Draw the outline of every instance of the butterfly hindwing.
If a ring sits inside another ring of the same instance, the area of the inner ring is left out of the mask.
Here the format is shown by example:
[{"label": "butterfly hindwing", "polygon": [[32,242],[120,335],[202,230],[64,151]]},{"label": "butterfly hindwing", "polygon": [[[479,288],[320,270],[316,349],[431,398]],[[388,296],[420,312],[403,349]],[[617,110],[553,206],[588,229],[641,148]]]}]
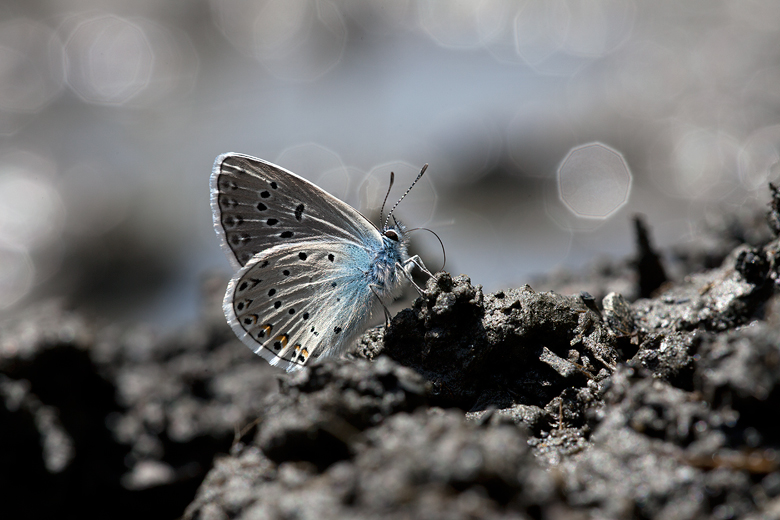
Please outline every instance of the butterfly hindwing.
[{"label": "butterfly hindwing", "polygon": [[356,210],[303,178],[278,166],[259,159],[240,154],[228,153],[217,157],[211,176],[211,204],[215,227],[232,262],[238,267],[246,265],[257,253],[278,245],[300,243],[315,239],[347,241],[360,244],[381,239],[380,234],[376,227]]},{"label": "butterfly hindwing", "polygon": [[232,328],[245,344],[272,364],[290,370],[304,366],[309,359],[340,354],[363,329],[377,300],[366,282],[371,260],[370,251],[364,247],[350,242],[315,240],[277,246],[258,254],[237,273],[230,283],[224,299],[224,311]]}]

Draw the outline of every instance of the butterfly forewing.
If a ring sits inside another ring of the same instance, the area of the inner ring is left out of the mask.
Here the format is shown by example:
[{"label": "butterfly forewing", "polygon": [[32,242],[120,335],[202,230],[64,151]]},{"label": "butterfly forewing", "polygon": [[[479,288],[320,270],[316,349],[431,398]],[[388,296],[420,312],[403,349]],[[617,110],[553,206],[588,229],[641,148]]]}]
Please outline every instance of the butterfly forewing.
[{"label": "butterfly forewing", "polygon": [[224,302],[225,313],[231,326],[244,343],[272,364],[290,370],[306,364],[309,359],[340,354],[368,321],[376,299],[366,281],[366,270],[370,264],[370,252],[364,247],[350,242],[317,240],[278,246],[260,253],[238,272],[229,285]]},{"label": "butterfly forewing", "polygon": [[313,239],[346,241],[360,244],[381,242],[381,237],[376,227],[356,210],[308,181],[280,167],[259,159],[239,154],[230,153],[217,157],[211,177],[211,202],[215,227],[223,242],[223,247],[232,253],[231,261],[240,266],[244,266],[258,253],[274,246],[305,242]]}]

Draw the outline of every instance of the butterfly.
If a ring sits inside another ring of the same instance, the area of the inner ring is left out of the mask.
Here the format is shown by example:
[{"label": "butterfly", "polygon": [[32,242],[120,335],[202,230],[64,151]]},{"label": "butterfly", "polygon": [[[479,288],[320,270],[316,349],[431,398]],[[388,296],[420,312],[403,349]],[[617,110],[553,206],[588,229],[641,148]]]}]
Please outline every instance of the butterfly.
[{"label": "butterfly", "polygon": [[223,309],[228,322],[241,341],[271,364],[292,371],[305,366],[309,360],[341,355],[365,329],[377,304],[382,304],[387,324],[389,316],[385,303],[395,297],[407,281],[422,293],[410,276],[415,265],[429,276],[433,276],[417,255],[409,256],[407,229],[391,215],[394,210],[425,172],[427,163],[410,187],[393,207],[381,230],[355,209],[303,178],[277,165],[244,154],[228,153],[216,158],[210,180],[210,199],[215,229],[223,248],[237,272],[229,282],[223,302]]}]

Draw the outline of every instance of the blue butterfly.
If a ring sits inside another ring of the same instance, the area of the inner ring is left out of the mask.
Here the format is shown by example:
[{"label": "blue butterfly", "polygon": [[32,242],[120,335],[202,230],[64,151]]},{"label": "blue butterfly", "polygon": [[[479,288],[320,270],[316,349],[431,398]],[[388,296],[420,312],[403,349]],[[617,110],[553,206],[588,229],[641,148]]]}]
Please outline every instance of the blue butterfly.
[{"label": "blue butterfly", "polygon": [[[433,276],[417,255],[409,257],[407,229],[395,219],[388,225],[396,204],[389,213],[381,230],[356,210],[300,176],[264,160],[241,154],[227,153],[216,158],[210,181],[210,195],[215,229],[231,262],[238,271],[228,284],[223,303],[223,310],[230,325],[242,342],[273,365],[292,371],[305,366],[309,360],[340,355],[349,347],[353,339],[364,331],[377,304],[381,304],[388,319],[385,303],[395,297],[407,280],[422,292],[410,277],[415,265],[429,276]],[[418,181],[427,168],[426,164],[412,185]]]}]

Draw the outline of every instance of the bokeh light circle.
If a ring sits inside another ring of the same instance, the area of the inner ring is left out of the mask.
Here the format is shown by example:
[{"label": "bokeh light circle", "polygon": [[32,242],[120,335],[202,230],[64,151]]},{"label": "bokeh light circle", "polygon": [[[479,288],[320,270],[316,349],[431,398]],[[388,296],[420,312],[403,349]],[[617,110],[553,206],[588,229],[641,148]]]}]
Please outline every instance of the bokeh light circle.
[{"label": "bokeh light circle", "polygon": [[139,94],[149,85],[152,77],[155,55],[147,36],[141,26],[127,19],[114,15],[98,15],[77,20],[65,44],[67,83],[74,92],[85,101],[91,103],[111,105],[123,104]]},{"label": "bokeh light circle", "polygon": [[745,188],[749,190],[765,189],[767,182],[776,182],[780,172],[780,125],[771,125],[758,130],[749,137],[739,152],[738,161],[740,180]]},{"label": "bokeh light circle", "polygon": [[560,199],[571,212],[581,218],[604,219],[613,214],[628,201],[632,182],[632,175],[622,155],[613,149],[601,143],[591,143],[572,149],[562,162],[558,170],[558,186]]},{"label": "bokeh light circle", "polygon": [[59,94],[63,81],[61,63],[62,46],[54,31],[44,24],[22,18],[0,22],[0,109],[15,112],[30,112],[39,110]]}]

